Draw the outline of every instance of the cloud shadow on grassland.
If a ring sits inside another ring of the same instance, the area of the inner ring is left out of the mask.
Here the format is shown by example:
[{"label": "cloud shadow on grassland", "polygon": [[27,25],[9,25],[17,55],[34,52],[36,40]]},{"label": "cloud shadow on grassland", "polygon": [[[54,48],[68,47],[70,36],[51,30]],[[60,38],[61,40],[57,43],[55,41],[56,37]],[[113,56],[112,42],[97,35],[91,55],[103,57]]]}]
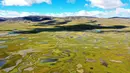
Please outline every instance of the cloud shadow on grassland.
[{"label": "cloud shadow on grassland", "polygon": [[81,31],[91,30],[98,29],[120,29],[127,28],[127,26],[118,25],[112,26],[106,26],[96,25],[82,24],[78,24],[76,25],[62,26],[56,26],[53,28],[35,28],[31,30],[25,31],[19,31],[14,33],[27,34],[34,34],[42,32],[51,32],[64,31],[72,31],[76,32]]}]

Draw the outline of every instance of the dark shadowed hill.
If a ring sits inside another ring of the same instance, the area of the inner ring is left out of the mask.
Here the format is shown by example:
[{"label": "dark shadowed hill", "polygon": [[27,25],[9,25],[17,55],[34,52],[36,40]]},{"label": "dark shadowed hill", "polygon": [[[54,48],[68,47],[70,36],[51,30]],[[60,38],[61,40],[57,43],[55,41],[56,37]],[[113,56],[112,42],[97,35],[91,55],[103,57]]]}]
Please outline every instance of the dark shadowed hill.
[{"label": "dark shadowed hill", "polygon": [[[73,16],[63,17],[59,17],[45,16],[24,16],[26,17],[22,17],[8,18],[0,17],[0,22],[7,21],[27,21],[38,22],[46,20],[52,20],[56,18],[67,19],[73,20],[74,18],[74,20],[77,19],[92,18],[96,18],[98,17],[84,16]],[[111,19],[130,19],[129,17],[110,17],[112,18],[108,18]]]},{"label": "dark shadowed hill", "polygon": [[37,22],[47,20],[51,20],[52,18],[53,17],[45,16],[28,16],[24,17],[20,17],[10,18],[0,18],[1,23],[3,21],[28,21]]},{"label": "dark shadowed hill", "polygon": [[53,17],[41,16],[26,16],[28,17],[23,17],[24,20],[34,21],[38,21],[51,20],[52,18]]},{"label": "dark shadowed hill", "polygon": [[115,19],[117,18],[122,19],[130,19],[130,17],[112,17],[108,19]]},{"label": "dark shadowed hill", "polygon": [[0,22],[6,21],[6,19],[1,17],[0,18]]},{"label": "dark shadowed hill", "polygon": [[28,21],[37,22],[47,20],[53,20],[51,19],[56,18],[69,19],[75,19],[88,18],[97,18],[95,17],[82,16],[74,16],[62,17],[58,17],[44,16],[25,16],[27,17],[22,17],[8,18],[0,18],[1,23],[3,21]]}]

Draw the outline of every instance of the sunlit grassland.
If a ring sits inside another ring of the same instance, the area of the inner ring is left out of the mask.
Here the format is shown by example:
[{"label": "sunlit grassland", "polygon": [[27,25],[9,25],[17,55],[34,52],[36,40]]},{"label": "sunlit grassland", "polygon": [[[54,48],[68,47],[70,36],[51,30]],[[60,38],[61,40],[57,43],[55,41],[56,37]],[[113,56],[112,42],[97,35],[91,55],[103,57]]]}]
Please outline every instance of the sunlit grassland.
[{"label": "sunlit grassland", "polygon": [[[51,31],[47,30],[49,31],[44,31],[37,33],[20,34],[16,36],[7,36],[9,35],[4,36],[0,36],[0,41],[5,41],[4,43],[0,43],[0,46],[6,45],[8,47],[2,48],[0,48],[0,60],[5,59],[6,63],[2,66],[1,65],[0,73],[130,73],[130,32],[105,32],[101,33],[93,32],[93,30],[85,31]],[[75,25],[86,24],[91,20],[89,19],[77,19],[79,20],[74,20],[66,24],[62,25],[54,25],[38,26],[34,26],[32,25],[36,25],[40,22],[32,22],[28,23],[20,22],[11,22],[13,23],[8,22],[4,22],[0,23],[0,33],[6,33],[10,32],[14,30],[21,31],[28,31],[32,30],[36,28],[55,28],[55,26],[66,26]],[[89,23],[94,25],[99,23],[103,26],[108,26],[119,25],[128,26],[127,28],[121,29],[101,29],[99,30],[105,31],[118,30],[122,31],[126,31],[130,30],[129,26],[129,21],[124,20],[120,20],[120,22],[117,22],[117,20],[107,19],[97,19],[98,22],[94,23]]]}]

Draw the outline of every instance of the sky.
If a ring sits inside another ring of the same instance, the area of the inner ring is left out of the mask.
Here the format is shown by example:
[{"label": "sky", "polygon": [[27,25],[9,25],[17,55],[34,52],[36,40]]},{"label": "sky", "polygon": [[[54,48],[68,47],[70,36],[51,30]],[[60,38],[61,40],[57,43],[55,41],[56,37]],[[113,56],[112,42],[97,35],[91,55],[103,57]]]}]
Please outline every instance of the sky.
[{"label": "sky", "polygon": [[0,17],[20,17],[32,15],[39,15],[54,16],[58,17],[73,16],[84,16],[101,17],[105,18],[112,17],[130,17],[130,0],[0,0]]}]

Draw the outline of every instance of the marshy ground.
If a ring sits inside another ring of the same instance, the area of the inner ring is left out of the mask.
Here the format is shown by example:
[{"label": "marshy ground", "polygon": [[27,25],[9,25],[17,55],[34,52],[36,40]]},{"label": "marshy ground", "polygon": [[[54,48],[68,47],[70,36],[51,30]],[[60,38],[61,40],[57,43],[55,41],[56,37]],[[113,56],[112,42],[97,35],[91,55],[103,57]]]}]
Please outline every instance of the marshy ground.
[{"label": "marshy ground", "polygon": [[38,22],[24,21],[19,21],[13,22],[9,21],[3,22],[0,23],[0,73],[130,73],[130,20],[128,19],[109,19],[85,18],[68,20],[56,18],[55,19],[47,21]]}]

